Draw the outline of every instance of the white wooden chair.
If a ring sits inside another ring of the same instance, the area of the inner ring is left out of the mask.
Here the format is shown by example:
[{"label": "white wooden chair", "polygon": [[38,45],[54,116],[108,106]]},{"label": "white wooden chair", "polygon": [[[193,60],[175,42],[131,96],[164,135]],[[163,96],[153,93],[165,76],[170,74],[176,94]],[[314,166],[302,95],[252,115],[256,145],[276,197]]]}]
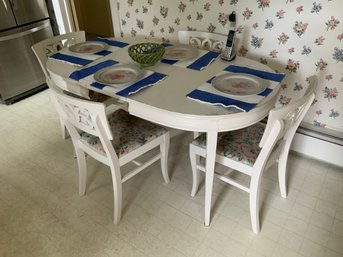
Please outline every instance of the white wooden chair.
[{"label": "white wooden chair", "polygon": [[[117,102],[104,95],[96,92],[90,91],[75,84],[69,83],[57,84],[52,80],[46,67],[46,63],[48,59],[48,56],[72,45],[78,43],[86,41],[85,35],[85,31],[78,31],[52,37],[41,41],[35,44],[31,47],[40,64],[41,68],[44,73],[46,78],[46,82],[49,88],[55,88],[55,90],[61,90],[68,94],[73,94],[83,98],[98,102],[105,102],[107,106]],[[67,134],[64,126],[61,122],[61,128],[62,138],[66,140]]]},{"label": "white wooden chair", "polygon": [[219,51],[220,52],[225,46],[227,38],[227,36],[225,35],[213,33],[197,31],[179,31],[178,33],[178,37],[179,43],[192,45],[203,49],[215,51]]},{"label": "white wooden chair", "polygon": [[[47,83],[49,88],[53,82],[50,77],[49,73],[46,68],[46,63],[49,56],[65,48],[69,47],[74,44],[86,41],[85,35],[85,31],[78,31],[56,36],[43,40],[35,44],[31,47],[40,64],[41,67],[47,79]],[[81,88],[79,86],[71,84],[67,87],[64,85],[58,85],[54,84],[64,90],[80,96],[82,97],[89,98],[89,90]]]},{"label": "white wooden chair", "polygon": [[[280,190],[283,197],[286,197],[286,166],[290,146],[295,133],[301,121],[315,98],[314,92],[317,84],[317,78],[313,76],[309,78],[310,84],[305,95],[300,99],[290,104],[280,108],[275,108],[270,111],[267,124],[259,123],[253,125],[249,127],[233,131],[219,133],[217,147],[216,162],[229,168],[226,172],[215,172],[215,176],[224,182],[232,185],[249,193],[250,210],[250,214],[253,232],[257,234],[260,230],[259,219],[259,194],[261,179],[263,171],[267,169],[278,160],[278,170]],[[193,182],[191,196],[195,195],[198,189],[199,179],[199,170],[205,171],[205,167],[198,162],[198,156],[206,157],[206,135],[204,134],[194,140],[190,145],[190,154],[193,176]],[[236,171],[244,174],[250,177],[250,185],[246,186],[240,181],[235,180]],[[205,212],[210,215],[210,206]]]},{"label": "white wooden chair", "polygon": [[[125,111],[120,109],[107,116],[105,112],[105,104],[93,102],[63,94],[51,88],[50,91],[50,97],[53,104],[67,128],[72,140],[77,158],[79,173],[79,194],[84,196],[86,189],[86,181],[87,177],[86,164],[86,154],[104,164],[110,167],[112,177],[114,204],[114,223],[117,224],[121,218],[122,194],[122,184],[144,169],[161,158],[161,163],[162,175],[165,183],[169,183],[169,177],[167,169],[167,161],[169,145],[169,132],[164,128],[157,125],[131,115]],[[158,153],[142,164],[134,159],[153,149],[159,145],[160,150]],[[121,174],[120,167],[128,163],[132,162],[138,166],[124,175]]]}]

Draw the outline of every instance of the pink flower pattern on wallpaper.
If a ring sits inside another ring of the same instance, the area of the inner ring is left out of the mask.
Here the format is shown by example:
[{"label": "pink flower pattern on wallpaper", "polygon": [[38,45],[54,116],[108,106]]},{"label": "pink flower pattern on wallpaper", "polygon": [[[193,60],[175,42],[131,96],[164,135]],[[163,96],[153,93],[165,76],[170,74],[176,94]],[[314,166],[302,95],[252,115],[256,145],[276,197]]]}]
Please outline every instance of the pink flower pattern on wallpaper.
[{"label": "pink flower pattern on wallpaper", "polygon": [[286,105],[290,103],[291,99],[292,98],[285,96],[287,95],[280,95],[279,103],[283,105]]},{"label": "pink flower pattern on wallpaper", "polygon": [[323,45],[325,38],[322,36],[319,37],[315,39],[315,43],[318,45]]},{"label": "pink flower pattern on wallpaper", "polygon": [[218,22],[223,26],[225,26],[227,24],[228,20],[228,14],[223,13],[219,13]]},{"label": "pink flower pattern on wallpaper", "polygon": [[328,65],[327,62],[325,62],[322,58],[315,64],[316,68],[316,71],[323,71],[326,67]]},{"label": "pink flower pattern on wallpaper", "polygon": [[[343,31],[341,10],[343,10],[343,1],[337,0],[315,0],[311,1],[303,0],[254,0],[250,1],[240,0],[180,0],[176,1],[158,0],[119,0],[117,5],[120,19],[120,35],[128,35],[133,37],[143,35],[148,38],[161,38],[163,42],[176,42],[178,30],[192,30],[207,31],[213,33],[227,34],[232,25],[228,20],[228,16],[232,11],[236,11],[236,35],[238,43],[236,47],[238,56],[247,57],[268,65],[276,70],[288,74],[282,83],[282,93],[278,101],[282,106],[301,96],[307,87],[306,78],[316,73],[320,79],[317,91],[316,99],[305,120],[317,126],[326,127],[342,131],[343,117],[340,113],[343,107],[343,73]],[[316,114],[319,109],[321,114]]]},{"label": "pink flower pattern on wallpaper", "polygon": [[270,1],[268,0],[257,0],[258,6],[258,8],[261,8],[262,10],[267,7],[269,7]]},{"label": "pink flower pattern on wallpaper", "polygon": [[336,98],[338,95],[338,91],[336,87],[335,88],[331,88],[325,87],[323,91],[324,93],[324,98],[326,98],[330,101],[332,99],[336,99]]},{"label": "pink flower pattern on wallpaper", "polygon": [[283,31],[279,36],[278,38],[279,44],[284,44],[288,41],[289,37],[290,36],[286,35]]},{"label": "pink flower pattern on wallpaper", "polygon": [[278,11],[276,15],[277,18],[279,19],[283,19],[285,14],[285,11],[281,9],[281,10]]},{"label": "pink flower pattern on wallpaper", "polygon": [[253,13],[250,9],[246,8],[242,15],[243,15],[244,19],[245,20],[249,20]]},{"label": "pink flower pattern on wallpaper", "polygon": [[289,47],[288,52],[289,54],[293,54],[295,51],[294,47],[290,48]]},{"label": "pink flower pattern on wallpaper", "polygon": [[333,16],[330,17],[332,18],[325,23],[327,27],[327,30],[333,30],[337,27],[340,22],[340,21]]},{"label": "pink flower pattern on wallpaper", "polygon": [[308,23],[305,23],[296,21],[294,26],[293,29],[296,34],[300,37],[304,34],[307,29],[308,25]]},{"label": "pink flower pattern on wallpaper", "polygon": [[270,52],[269,56],[271,56],[273,58],[277,58],[278,51],[274,50]]},{"label": "pink flower pattern on wallpaper", "polygon": [[303,6],[299,6],[296,8],[296,11],[299,15],[303,10]]},{"label": "pink flower pattern on wallpaper", "polygon": [[297,72],[298,69],[300,65],[299,62],[295,61],[291,59],[288,59],[287,65],[286,65],[285,69],[289,71],[289,73],[293,73]]},{"label": "pink flower pattern on wallpaper", "polygon": [[241,25],[237,27],[236,32],[239,34],[243,33],[244,29],[244,26]]}]

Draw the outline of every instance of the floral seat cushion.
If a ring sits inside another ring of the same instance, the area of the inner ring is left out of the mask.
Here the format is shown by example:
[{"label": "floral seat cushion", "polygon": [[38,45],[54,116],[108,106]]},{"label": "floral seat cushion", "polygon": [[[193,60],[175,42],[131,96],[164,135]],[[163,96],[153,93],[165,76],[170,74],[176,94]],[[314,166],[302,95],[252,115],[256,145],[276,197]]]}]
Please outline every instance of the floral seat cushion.
[{"label": "floral seat cushion", "polygon": [[[113,137],[112,144],[119,158],[130,152],[151,141],[167,132],[166,129],[150,122],[144,120],[131,115],[123,110],[119,110],[111,114],[108,118],[110,127],[113,133]],[[82,141],[88,144],[96,150],[105,153],[103,146],[98,137],[89,134],[84,132],[80,135]]]},{"label": "floral seat cushion", "polygon": [[[247,165],[253,166],[260,152],[259,142],[260,142],[265,129],[264,124],[259,123],[243,129],[227,132],[218,133],[217,154],[223,156],[224,156]],[[205,149],[206,147],[206,132],[197,138],[191,143]]]}]

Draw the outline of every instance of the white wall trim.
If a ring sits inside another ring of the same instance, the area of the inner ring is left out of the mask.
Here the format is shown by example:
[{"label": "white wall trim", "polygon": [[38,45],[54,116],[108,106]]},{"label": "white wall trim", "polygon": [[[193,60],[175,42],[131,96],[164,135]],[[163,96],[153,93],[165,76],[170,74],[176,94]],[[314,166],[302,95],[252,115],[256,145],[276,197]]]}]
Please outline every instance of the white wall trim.
[{"label": "white wall trim", "polygon": [[52,0],[52,5],[54,10],[56,21],[57,26],[59,34],[65,34],[65,27],[63,19],[63,16],[64,14],[60,6],[60,4],[59,0]]},{"label": "white wall trim", "polygon": [[81,30],[79,28],[79,24],[76,10],[75,5],[75,4],[74,0],[69,0],[70,12],[72,15],[73,16],[69,16],[72,18],[74,27],[75,30],[77,31]]},{"label": "white wall trim", "polygon": [[318,160],[342,167],[343,167],[343,146],[333,143],[328,142],[324,140],[318,139],[314,137],[306,135],[300,133],[296,133],[291,146],[291,150],[305,155]]},{"label": "white wall trim", "polygon": [[118,5],[118,1],[116,0],[110,0],[109,3],[110,1],[111,14],[112,18],[113,30],[115,37],[121,37],[121,31],[120,20],[119,11],[117,7]]},{"label": "white wall trim", "polygon": [[75,25],[74,23],[72,11],[69,0],[53,0],[53,5],[55,13],[58,14],[57,19],[57,24],[59,29],[59,33],[62,34],[69,33],[75,31]]}]

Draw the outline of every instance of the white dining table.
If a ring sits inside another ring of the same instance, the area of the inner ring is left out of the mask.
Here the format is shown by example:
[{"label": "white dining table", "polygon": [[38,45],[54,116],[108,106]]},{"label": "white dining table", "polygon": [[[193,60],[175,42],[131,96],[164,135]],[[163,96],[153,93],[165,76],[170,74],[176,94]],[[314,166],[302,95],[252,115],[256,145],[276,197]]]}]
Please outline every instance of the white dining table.
[{"label": "white dining table", "polygon": [[[167,64],[159,62],[154,65],[144,69],[166,74],[166,78],[155,85],[144,89],[134,94],[124,97],[111,92],[107,92],[78,82],[69,78],[69,74],[81,68],[67,63],[52,59],[48,59],[47,64],[47,68],[53,81],[58,85],[63,85],[65,88],[72,84],[103,93],[127,103],[129,113],[133,115],[167,127],[188,131],[207,133],[207,147],[205,185],[205,224],[207,227],[210,223],[210,217],[212,186],[213,182],[217,141],[217,136],[218,132],[229,131],[246,127],[258,122],[267,116],[270,109],[274,107],[276,96],[279,90],[275,90],[261,101],[257,106],[248,112],[238,112],[233,108],[226,108],[203,103],[187,98],[186,95],[229,65],[231,64],[248,67],[265,71],[273,72],[272,68],[253,60],[237,56],[234,61],[228,62],[218,58],[204,69],[199,71]],[[129,64],[134,62],[128,55],[128,46],[125,47],[95,61],[95,63],[109,59],[113,59],[123,64]],[[132,38],[117,38],[115,39],[132,44],[147,41],[146,39],[136,37]]]}]

